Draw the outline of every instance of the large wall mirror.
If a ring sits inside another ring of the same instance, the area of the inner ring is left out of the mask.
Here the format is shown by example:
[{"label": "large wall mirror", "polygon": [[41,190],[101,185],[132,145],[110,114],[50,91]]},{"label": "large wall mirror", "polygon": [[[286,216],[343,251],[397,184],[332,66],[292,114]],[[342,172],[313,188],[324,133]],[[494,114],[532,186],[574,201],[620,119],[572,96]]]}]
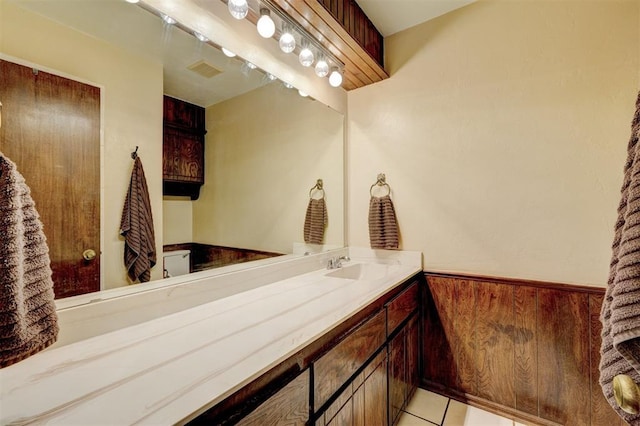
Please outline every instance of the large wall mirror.
[{"label": "large wall mirror", "polygon": [[[27,67],[33,75],[49,73],[96,88],[98,122],[88,124],[97,128],[98,158],[77,152],[52,167],[73,174],[72,164],[89,163],[99,170],[97,188],[100,208],[93,212],[94,223],[82,223],[64,209],[74,206],[87,209],[82,195],[91,193],[89,178],[76,177],[79,192],[72,197],[52,190],[43,195],[33,191],[35,201],[59,198],[67,204],[56,208],[62,222],[99,230],[100,289],[106,290],[127,286],[134,292],[136,285],[128,282],[122,259],[124,242],[119,233],[120,216],[132,169],[131,153],[136,147],[144,166],[153,211],[158,263],[152,270],[152,281],[163,279],[163,248],[181,248],[192,243],[261,252],[293,255],[295,245],[303,242],[303,225],[311,188],[322,178],[328,215],[324,244],[319,250],[344,246],[344,115],[270,77],[268,70],[252,69],[243,59],[226,57],[217,47],[176,26],[170,25],[146,8],[120,0],[6,0],[0,3],[0,60],[17,64]],[[205,180],[197,200],[179,196],[162,196],[163,98],[166,94],[206,109]],[[0,87],[0,100],[3,104],[3,126],[0,130],[0,150],[15,161],[27,181],[47,180],[43,167],[17,153],[13,159],[6,148],[9,138],[17,137],[6,124],[12,119],[22,127],[29,125],[25,118],[15,119],[21,110],[3,99]],[[78,236],[65,264],[80,279],[89,261],[82,257],[89,244]],[[52,101],[47,114],[72,115],[64,105]],[[53,244],[62,231],[44,223],[48,241]],[[96,107],[84,105],[85,94],[68,102],[84,110]],[[43,129],[44,135],[59,135],[63,130]],[[42,149],[42,157],[50,157],[48,149]],[[50,84],[57,88],[62,85],[54,79]]]}]

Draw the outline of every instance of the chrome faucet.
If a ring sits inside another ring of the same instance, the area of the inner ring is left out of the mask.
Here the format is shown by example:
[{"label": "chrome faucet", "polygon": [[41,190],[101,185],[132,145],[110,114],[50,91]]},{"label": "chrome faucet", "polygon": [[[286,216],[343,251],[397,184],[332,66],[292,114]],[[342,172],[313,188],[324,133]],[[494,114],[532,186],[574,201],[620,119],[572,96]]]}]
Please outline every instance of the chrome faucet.
[{"label": "chrome faucet", "polygon": [[337,257],[329,258],[327,265],[327,269],[334,269],[341,268],[342,266],[342,261],[346,261],[346,262],[350,261],[350,258],[346,256],[339,256],[341,257],[335,256]]}]

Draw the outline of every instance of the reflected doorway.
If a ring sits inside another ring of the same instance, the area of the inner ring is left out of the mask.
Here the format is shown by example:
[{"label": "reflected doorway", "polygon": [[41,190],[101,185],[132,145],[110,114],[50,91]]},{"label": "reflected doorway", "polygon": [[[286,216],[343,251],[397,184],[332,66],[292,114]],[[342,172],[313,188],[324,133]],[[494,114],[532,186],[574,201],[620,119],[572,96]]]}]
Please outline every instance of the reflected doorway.
[{"label": "reflected doorway", "polygon": [[100,92],[99,88],[0,59],[0,100],[3,106],[3,122],[0,128],[0,150],[17,165],[18,170],[24,177],[41,218],[50,252],[55,296],[61,298],[100,290]]}]

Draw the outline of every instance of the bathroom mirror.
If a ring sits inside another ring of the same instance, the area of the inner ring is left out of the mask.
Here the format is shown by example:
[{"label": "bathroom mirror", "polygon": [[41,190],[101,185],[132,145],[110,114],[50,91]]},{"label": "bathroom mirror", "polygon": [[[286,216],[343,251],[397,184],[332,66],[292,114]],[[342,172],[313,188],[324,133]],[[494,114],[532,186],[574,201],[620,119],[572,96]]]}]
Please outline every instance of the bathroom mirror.
[{"label": "bathroom mirror", "polygon": [[[164,245],[197,243],[293,255],[294,243],[302,243],[304,219],[311,188],[319,178],[323,179],[329,218],[325,239],[326,249],[344,246],[343,163],[344,116],[316,100],[300,96],[297,90],[286,88],[279,80],[271,81],[263,71],[250,69],[242,59],[225,57],[217,48],[174,26],[139,6],[120,0],[98,0],[83,2],[72,0],[6,0],[2,5],[1,23],[5,28],[0,51],[6,59],[43,66],[45,70],[101,87],[102,177],[101,191],[102,289],[107,290],[128,285],[122,263],[122,239],[118,233],[122,205],[131,170],[131,151],[138,145],[150,191],[157,239]],[[205,145],[205,181],[199,199],[194,201],[186,197],[162,197],[162,99],[163,93],[206,108],[207,130]],[[213,66],[213,76],[196,75],[197,64]],[[162,255],[159,251],[157,265],[152,271],[152,279],[162,278]],[[118,78],[117,88],[108,80]]]}]

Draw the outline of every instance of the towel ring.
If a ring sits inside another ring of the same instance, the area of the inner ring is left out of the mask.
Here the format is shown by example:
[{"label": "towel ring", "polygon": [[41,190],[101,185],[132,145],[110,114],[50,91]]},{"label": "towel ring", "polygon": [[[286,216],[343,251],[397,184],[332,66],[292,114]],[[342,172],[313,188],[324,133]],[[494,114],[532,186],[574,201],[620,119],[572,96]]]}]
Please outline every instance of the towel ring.
[{"label": "towel ring", "polygon": [[309,194],[310,199],[314,190],[317,190],[322,192],[322,197],[320,198],[324,198],[325,196],[325,192],[323,188],[323,183],[322,179],[318,179],[315,185],[310,189]]},{"label": "towel ring", "polygon": [[386,187],[388,191],[386,195],[390,195],[391,191],[391,189],[390,185],[386,182],[386,178],[385,174],[381,173],[377,175],[377,180],[370,188],[370,196],[373,197],[373,188],[377,186]]}]

